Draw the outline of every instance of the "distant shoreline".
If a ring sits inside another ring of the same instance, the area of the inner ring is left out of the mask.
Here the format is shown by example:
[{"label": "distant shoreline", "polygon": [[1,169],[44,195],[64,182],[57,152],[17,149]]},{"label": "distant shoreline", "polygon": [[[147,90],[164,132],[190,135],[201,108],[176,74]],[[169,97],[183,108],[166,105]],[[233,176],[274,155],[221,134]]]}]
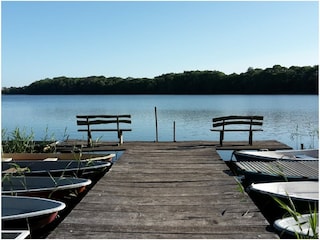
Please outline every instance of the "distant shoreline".
[{"label": "distant shoreline", "polygon": [[96,76],[77,78],[64,77],[49,78],[33,82],[30,86],[18,87],[2,88],[2,94],[52,95],[91,95],[108,94],[116,95],[120,94],[133,95],[139,94],[180,95],[190,94],[195,95],[250,94],[265,94],[269,95],[292,94],[298,95],[305,94],[318,95],[318,65],[301,67],[293,66],[289,68],[283,67],[275,64],[272,68],[260,69],[249,68],[246,73],[237,74],[235,73],[227,75],[222,72],[216,71],[186,71],[182,73],[171,73],[165,74],[152,78],[127,78]]}]

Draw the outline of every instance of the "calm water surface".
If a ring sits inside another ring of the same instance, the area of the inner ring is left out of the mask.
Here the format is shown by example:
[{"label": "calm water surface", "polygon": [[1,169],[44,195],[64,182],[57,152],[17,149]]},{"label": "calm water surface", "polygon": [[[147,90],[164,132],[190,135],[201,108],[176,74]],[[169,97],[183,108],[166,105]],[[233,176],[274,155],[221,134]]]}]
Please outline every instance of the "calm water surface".
[{"label": "calm water surface", "polygon": [[[67,136],[71,139],[86,139],[86,134],[77,131],[76,120],[76,115],[83,114],[132,114],[132,120],[131,127],[133,131],[124,133],[124,140],[154,141],[156,137],[154,108],[157,106],[159,135],[159,141],[173,141],[173,122],[176,122],[176,141],[193,140],[218,140],[220,134],[210,131],[212,118],[227,115],[264,115],[263,132],[254,133],[254,140],[278,140],[287,144],[294,148],[299,148],[301,142],[307,147],[318,147],[318,96],[300,95],[296,96],[286,95],[177,95],[85,95],[39,96],[17,95],[2,95],[2,128],[9,132],[16,128],[25,129],[26,133],[34,132],[36,139],[42,139],[46,134],[62,141]],[[97,139],[117,141],[116,133],[112,132],[103,133],[97,132],[92,135]],[[225,140],[247,140],[248,133],[225,133]]]}]

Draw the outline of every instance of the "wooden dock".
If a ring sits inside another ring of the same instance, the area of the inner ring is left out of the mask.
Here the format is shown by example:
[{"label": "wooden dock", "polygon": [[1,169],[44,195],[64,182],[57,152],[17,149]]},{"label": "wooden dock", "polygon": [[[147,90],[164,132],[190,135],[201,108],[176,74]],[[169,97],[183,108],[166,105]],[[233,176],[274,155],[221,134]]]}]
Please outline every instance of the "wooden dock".
[{"label": "wooden dock", "polygon": [[96,184],[64,220],[46,238],[70,239],[147,238],[180,238],[212,238],[219,239],[278,238],[268,223],[246,193],[241,192],[235,179],[231,174],[227,166],[221,159],[212,143],[204,142],[184,142],[172,143],[135,142],[122,145],[126,151],[107,174]]}]

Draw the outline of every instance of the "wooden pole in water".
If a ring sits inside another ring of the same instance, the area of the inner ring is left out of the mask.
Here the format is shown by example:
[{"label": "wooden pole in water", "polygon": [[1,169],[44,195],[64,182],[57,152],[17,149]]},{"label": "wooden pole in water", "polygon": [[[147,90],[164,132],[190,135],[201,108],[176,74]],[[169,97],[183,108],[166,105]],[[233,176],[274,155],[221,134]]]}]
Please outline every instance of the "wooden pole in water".
[{"label": "wooden pole in water", "polygon": [[156,133],[156,142],[158,142],[158,126],[157,113],[157,109],[155,106],[155,119]]},{"label": "wooden pole in water", "polygon": [[173,142],[176,142],[175,129],[175,121],[173,121]]}]

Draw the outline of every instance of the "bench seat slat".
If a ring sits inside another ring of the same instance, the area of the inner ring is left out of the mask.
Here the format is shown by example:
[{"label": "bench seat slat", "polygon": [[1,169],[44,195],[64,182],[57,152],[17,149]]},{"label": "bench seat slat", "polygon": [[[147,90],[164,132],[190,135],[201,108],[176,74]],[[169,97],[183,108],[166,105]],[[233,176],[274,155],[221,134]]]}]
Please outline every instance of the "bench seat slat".
[{"label": "bench seat slat", "polygon": [[116,117],[123,118],[131,118],[131,115],[78,115],[75,117],[80,118],[86,118],[84,119],[91,118],[118,118]]},{"label": "bench seat slat", "polygon": [[[118,129],[90,129],[91,133],[93,131],[118,131]],[[119,131],[132,131],[132,129],[119,129]],[[85,129],[80,129],[78,131],[82,132],[86,132],[89,130]]]},{"label": "bench seat slat", "polygon": [[263,131],[263,129],[250,129],[252,130],[248,129],[223,129],[225,130],[219,129],[209,129],[212,131],[218,131],[216,132],[221,131],[227,132],[238,131],[249,131],[247,132],[254,131]]},{"label": "bench seat slat", "polygon": [[262,120],[263,120],[263,116],[235,116],[231,115],[233,116],[227,116],[215,118],[212,119],[213,122],[216,122],[226,120],[244,119]]},{"label": "bench seat slat", "polygon": [[89,125],[87,124],[91,125],[104,124],[110,124],[119,122],[120,123],[125,123],[130,124],[131,122],[131,120],[120,120],[119,118],[119,121],[115,120],[94,120],[88,121],[80,120],[82,121],[78,120],[77,123],[77,125]]},{"label": "bench seat slat", "polygon": [[262,122],[258,122],[242,121],[227,121],[225,122],[215,123],[214,122],[213,127],[217,127],[227,125],[249,125],[262,126],[263,124]]}]

